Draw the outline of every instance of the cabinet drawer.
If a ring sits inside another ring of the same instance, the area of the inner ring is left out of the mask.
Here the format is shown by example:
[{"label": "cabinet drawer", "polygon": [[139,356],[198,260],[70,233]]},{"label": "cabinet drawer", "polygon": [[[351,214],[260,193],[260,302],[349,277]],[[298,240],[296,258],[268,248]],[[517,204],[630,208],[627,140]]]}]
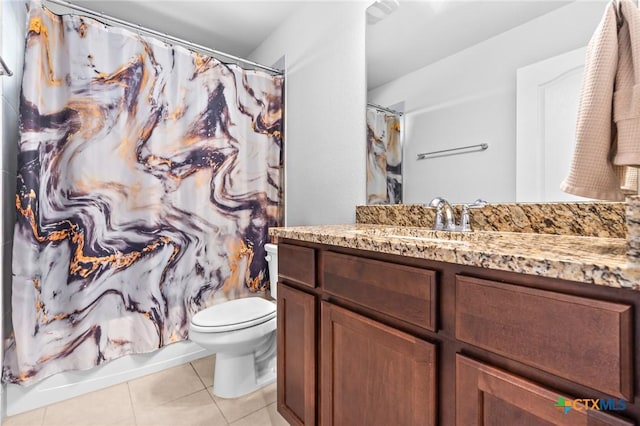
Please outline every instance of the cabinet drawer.
[{"label": "cabinet drawer", "polygon": [[[505,371],[460,355],[456,355],[456,424],[461,426],[490,425],[545,425],[574,426],[583,425],[632,426],[633,422],[600,410],[600,406],[609,410],[623,410],[627,405],[618,399],[602,400],[575,400],[535,383]],[[592,407],[596,404],[597,408]]]},{"label": "cabinet drawer", "polygon": [[315,249],[285,244],[278,244],[278,276],[283,280],[296,283],[313,288],[316,286],[315,273]]},{"label": "cabinet drawer", "polygon": [[323,252],[322,285],[327,292],[374,310],[394,317],[432,331],[436,331],[436,275],[434,271],[379,261],[367,259],[331,252]]},{"label": "cabinet drawer", "polygon": [[591,299],[462,276],[456,276],[456,338],[460,340],[516,360],[602,392],[629,400],[633,397],[632,336],[632,307],[627,305]]}]

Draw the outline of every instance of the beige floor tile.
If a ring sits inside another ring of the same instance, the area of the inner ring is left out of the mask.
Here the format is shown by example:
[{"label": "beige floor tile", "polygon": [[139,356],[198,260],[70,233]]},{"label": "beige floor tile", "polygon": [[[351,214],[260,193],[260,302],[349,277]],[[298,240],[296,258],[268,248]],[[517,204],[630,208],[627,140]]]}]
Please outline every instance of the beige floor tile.
[{"label": "beige floor tile", "polygon": [[178,366],[134,380],[128,382],[131,395],[131,400],[135,409],[139,406],[160,405],[194,393],[205,388],[204,386],[196,373],[189,363]]},{"label": "beige floor tile", "polygon": [[[212,394],[213,398],[227,420],[227,421],[231,423],[256,411],[267,406],[275,401],[274,394],[275,384],[274,384],[242,397],[231,399],[226,399],[218,397]],[[207,390],[211,393],[211,389]]]},{"label": "beige floor tile", "polygon": [[214,371],[215,355],[210,356],[193,361],[191,363],[195,369],[198,375],[201,379],[206,387],[210,387],[213,386]]},{"label": "beige floor tile", "polygon": [[147,407],[135,406],[137,426],[226,426],[227,424],[222,414],[206,390],[202,390],[193,394],[178,399],[159,406]]},{"label": "beige floor tile", "polygon": [[278,412],[277,414],[276,404],[274,403],[251,414],[231,424],[231,426],[288,426],[288,424],[282,416]]},{"label": "beige floor tile", "polygon": [[60,402],[46,407],[43,424],[47,426],[68,426],[79,425],[83,426],[98,425],[109,425],[124,419],[133,417],[134,413],[132,407],[128,388],[126,384],[121,384],[93,392],[65,401]]},{"label": "beige floor tile", "polygon": [[129,418],[123,419],[113,423],[109,424],[109,426],[136,426],[136,422],[135,417],[131,417]]},{"label": "beige floor tile", "polygon": [[4,419],[2,426],[71,426],[75,425],[126,426],[146,425],[161,426],[196,426],[201,424],[209,426],[226,426],[228,422],[236,422],[240,426],[287,425],[275,410],[276,390],[275,383],[242,398],[232,399],[217,398],[211,395],[211,388],[213,381],[214,358],[211,356],[189,363],[105,389],[84,395],[43,408],[24,413]]},{"label": "beige floor tile", "polygon": [[43,420],[45,412],[45,408],[41,408],[39,409],[33,410],[18,414],[18,415],[7,417],[2,421],[2,426],[40,426],[43,424]]}]

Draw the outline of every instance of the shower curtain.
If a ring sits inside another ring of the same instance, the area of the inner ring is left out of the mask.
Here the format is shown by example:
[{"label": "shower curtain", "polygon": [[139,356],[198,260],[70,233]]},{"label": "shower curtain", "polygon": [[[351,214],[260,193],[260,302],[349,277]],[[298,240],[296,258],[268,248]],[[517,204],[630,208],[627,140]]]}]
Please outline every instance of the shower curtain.
[{"label": "shower curtain", "polygon": [[4,381],[28,385],[60,371],[87,369],[124,355],[153,351],[165,345],[186,339],[192,314],[217,302],[263,291],[268,284],[264,248],[268,227],[280,225],[282,189],[282,77],[223,64],[218,60],[77,15],[58,16],[35,2],[30,7],[21,102],[17,192],[15,199],[18,216],[14,237],[12,298],[13,332],[7,345],[3,375]]},{"label": "shower curtain", "polygon": [[367,204],[402,204],[402,149],[400,136],[401,128],[400,123],[401,117],[397,115],[368,106],[366,115],[367,131]]}]

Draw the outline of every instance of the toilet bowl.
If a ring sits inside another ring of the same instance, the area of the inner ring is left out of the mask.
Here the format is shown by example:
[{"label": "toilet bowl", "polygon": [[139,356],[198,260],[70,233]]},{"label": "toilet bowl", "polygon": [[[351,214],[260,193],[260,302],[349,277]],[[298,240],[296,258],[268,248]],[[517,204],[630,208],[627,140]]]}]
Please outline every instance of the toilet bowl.
[{"label": "toilet bowl", "polygon": [[[236,398],[254,391],[275,381],[276,375],[276,302],[259,297],[248,297],[227,301],[205,309],[195,314],[190,321],[189,339],[216,354],[213,390],[214,395],[225,398]],[[277,246],[273,244],[265,244],[269,266],[271,296],[275,299],[277,288]]]}]

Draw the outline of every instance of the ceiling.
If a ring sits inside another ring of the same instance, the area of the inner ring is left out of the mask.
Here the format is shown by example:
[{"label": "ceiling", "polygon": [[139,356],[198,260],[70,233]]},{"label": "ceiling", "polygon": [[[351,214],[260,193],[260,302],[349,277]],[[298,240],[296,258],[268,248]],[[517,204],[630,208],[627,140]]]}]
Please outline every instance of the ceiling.
[{"label": "ceiling", "polygon": [[498,1],[468,0],[464,1],[448,0],[436,1],[400,0],[398,8],[380,22],[367,26],[366,44],[367,56],[367,77],[369,90],[451,55],[567,4],[570,1],[550,0],[504,0]]},{"label": "ceiling", "polygon": [[[399,0],[399,8],[375,25],[368,25],[366,38],[368,87],[371,89],[489,38],[568,3],[563,0]],[[140,0],[69,0],[78,5],[220,51],[244,58],[250,55],[281,23],[311,0],[164,0],[160,1]],[[45,3],[54,10],[61,10],[57,6]],[[373,4],[373,0],[342,0],[347,1],[366,1]]]}]

